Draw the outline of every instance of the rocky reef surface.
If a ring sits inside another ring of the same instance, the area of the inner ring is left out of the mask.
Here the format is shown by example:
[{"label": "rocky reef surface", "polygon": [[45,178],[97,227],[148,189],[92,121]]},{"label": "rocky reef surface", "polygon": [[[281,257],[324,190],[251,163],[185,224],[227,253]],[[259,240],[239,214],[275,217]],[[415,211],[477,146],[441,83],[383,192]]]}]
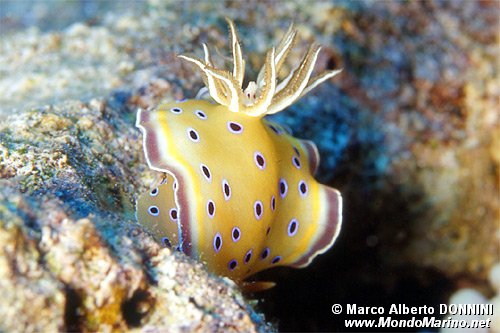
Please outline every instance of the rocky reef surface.
[{"label": "rocky reef surface", "polygon": [[[323,157],[318,179],[340,189],[344,198],[344,228],[334,248],[306,270],[280,269],[264,273],[279,281],[275,289],[260,295],[259,311],[278,322],[280,330],[344,330],[342,316],[332,317],[330,310],[332,303],[378,305],[395,302],[411,305],[446,303],[452,292],[461,288],[475,288],[489,298],[495,293],[487,279],[493,266],[500,261],[500,212],[499,185],[500,145],[498,103],[498,2],[391,2],[351,1],[317,2],[305,6],[303,2],[236,2],[228,4],[203,2],[194,7],[171,2],[150,1],[132,11],[113,12],[94,20],[73,23],[61,30],[28,29],[3,33],[0,48],[0,265],[0,331],[111,331],[115,330],[180,331],[265,331],[274,330],[230,282],[207,274],[201,265],[156,244],[135,222],[134,202],[156,176],[145,165],[140,134],[134,126],[136,107],[152,107],[162,99],[192,98],[203,84],[200,77],[175,57],[180,53],[198,53],[202,42],[209,42],[218,53],[227,54],[227,31],[223,15],[231,16],[238,25],[249,70],[260,68],[265,50],[280,38],[292,18],[304,42],[298,45],[305,52],[308,41],[315,39],[324,45],[317,70],[343,67],[342,74],[275,118],[290,127],[298,137],[315,140]],[[293,54],[289,66],[300,60],[301,54]]]},{"label": "rocky reef surface", "polygon": [[134,194],[144,190],[140,175],[145,173],[140,138],[125,110],[114,108],[105,102],[95,99],[86,103],[70,101],[54,106],[32,110],[6,118],[0,126],[1,185],[0,203],[0,283],[2,320],[0,327],[2,331],[121,331],[135,328],[148,331],[267,331],[272,329],[248,304],[232,283],[210,275],[198,264],[157,244],[137,226],[134,217]]}]

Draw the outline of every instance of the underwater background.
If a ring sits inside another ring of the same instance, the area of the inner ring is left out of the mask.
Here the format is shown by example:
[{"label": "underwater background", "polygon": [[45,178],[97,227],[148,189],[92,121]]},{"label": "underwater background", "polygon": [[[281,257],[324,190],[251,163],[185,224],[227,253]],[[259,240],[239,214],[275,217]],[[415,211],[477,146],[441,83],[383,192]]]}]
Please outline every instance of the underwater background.
[{"label": "underwater background", "polygon": [[[496,1],[116,1],[1,1],[0,6],[0,313],[0,331],[106,331],[132,329],[170,331],[348,331],[343,322],[353,316],[332,314],[332,304],[388,307],[393,304],[437,306],[467,288],[481,301],[499,304],[500,206],[499,181],[500,143],[498,59],[500,2]],[[342,231],[333,248],[302,270],[279,268],[261,273],[263,278],[278,282],[276,287],[266,292],[243,296],[230,282],[211,275],[191,259],[160,246],[135,222],[134,207],[138,195],[147,190],[155,175],[144,162],[141,133],[135,127],[135,109],[152,107],[164,99],[193,98],[204,83],[199,75],[175,56],[181,53],[199,54],[201,43],[208,43],[222,55],[228,55],[226,15],[236,21],[250,77],[255,77],[268,48],[280,40],[292,20],[301,40],[287,64],[291,69],[314,39],[323,45],[315,71],[343,68],[343,72],[272,119],[291,128],[296,137],[315,141],[322,159],[316,179],[340,190],[344,199]]]}]

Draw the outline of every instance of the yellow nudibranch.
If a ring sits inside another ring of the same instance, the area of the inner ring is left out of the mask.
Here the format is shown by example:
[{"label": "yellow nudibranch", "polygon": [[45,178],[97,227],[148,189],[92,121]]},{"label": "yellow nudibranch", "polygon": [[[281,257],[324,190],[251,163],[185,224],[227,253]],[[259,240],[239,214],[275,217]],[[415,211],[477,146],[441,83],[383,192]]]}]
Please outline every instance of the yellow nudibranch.
[{"label": "yellow nudibranch", "polygon": [[313,177],[319,162],[319,156],[314,143],[294,138],[281,126],[262,117],[281,111],[322,82],[338,74],[341,70],[329,71],[310,79],[320,48],[313,44],[297,67],[281,82],[277,82],[278,73],[296,41],[296,32],[291,25],[278,47],[270,49],[256,81],[251,83],[242,91],[245,64],[234,23],[228,19],[233,60],[233,73],[215,68],[206,45],[204,45],[204,60],[184,55],[179,57],[196,65],[203,75],[203,80],[214,103],[204,100],[192,100],[162,103],[153,111],[138,111],[136,125],[143,133],[145,155],[149,168],[167,174],[161,182],[139,198],[137,205],[137,220],[160,242],[172,246],[204,263],[211,271],[230,278],[249,289],[264,289],[274,286],[271,282],[250,283],[245,280],[257,272],[276,266],[305,267],[318,255],[329,249],[337,238],[341,225],[342,200],[339,191],[317,183]]}]

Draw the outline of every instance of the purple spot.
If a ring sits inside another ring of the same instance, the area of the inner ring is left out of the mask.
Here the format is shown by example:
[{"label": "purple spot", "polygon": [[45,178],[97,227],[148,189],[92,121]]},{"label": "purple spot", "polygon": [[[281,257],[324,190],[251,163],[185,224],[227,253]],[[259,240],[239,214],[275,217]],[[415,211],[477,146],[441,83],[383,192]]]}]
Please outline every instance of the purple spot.
[{"label": "purple spot", "polygon": [[150,215],[154,216],[158,216],[159,214],[159,210],[157,206],[150,206],[148,210]]},{"label": "purple spot", "polygon": [[237,242],[240,239],[241,235],[240,229],[238,227],[234,227],[232,230],[232,238],[233,242]]},{"label": "purple spot", "polygon": [[275,196],[273,195],[271,199],[271,207],[272,211],[275,211],[276,203]]},{"label": "purple spot", "polygon": [[210,218],[213,218],[215,214],[215,203],[211,200],[210,199],[207,203],[207,212]]},{"label": "purple spot", "polygon": [[262,218],[263,212],[263,206],[261,201],[256,201],[254,204],[254,213],[257,220],[260,220]]},{"label": "purple spot", "polygon": [[278,135],[281,135],[282,133],[282,131],[275,126],[270,124],[267,126],[274,132]]},{"label": "purple spot", "polygon": [[222,238],[220,234],[221,233],[217,233],[214,238],[213,244],[215,252],[218,253],[220,250],[222,246]]},{"label": "purple spot", "polygon": [[235,134],[239,134],[242,133],[243,129],[242,125],[238,123],[232,121],[227,123],[227,127],[229,131]]},{"label": "purple spot", "polygon": [[301,156],[300,152],[294,145],[293,149],[294,151],[297,155],[299,158]]},{"label": "purple spot", "polygon": [[271,262],[272,264],[276,264],[277,263],[281,260],[281,256],[277,256],[273,258]]},{"label": "purple spot", "polygon": [[300,169],[301,166],[300,161],[298,157],[294,156],[292,159],[292,161],[294,165],[297,169]]},{"label": "purple spot", "polygon": [[178,107],[173,107],[175,108],[171,108],[170,111],[175,114],[181,114],[183,110],[182,109]]},{"label": "purple spot", "polygon": [[270,253],[270,249],[267,247],[266,247],[261,254],[261,260],[262,260],[266,259],[269,255]]},{"label": "purple spot", "polygon": [[162,240],[161,240],[164,245],[168,247],[171,247],[171,243],[169,239],[167,237],[163,237]]},{"label": "purple spot", "polygon": [[207,180],[207,181],[211,182],[212,178],[211,180],[211,174],[209,169],[206,165],[202,164],[201,163],[200,168],[203,174]]},{"label": "purple spot", "polygon": [[177,215],[177,210],[173,208],[173,209],[170,210],[169,214],[172,221],[176,222],[177,221],[178,213]]},{"label": "purple spot", "polygon": [[229,261],[228,265],[228,269],[231,271],[232,271],[237,267],[238,263],[235,259],[231,259],[233,260]]},{"label": "purple spot", "polygon": [[299,192],[302,197],[304,197],[306,196],[308,191],[308,187],[305,181],[300,181],[298,186]]},{"label": "purple spot", "polygon": [[154,196],[153,197],[157,196],[159,191],[158,188],[153,189],[150,193],[150,196]]},{"label": "purple spot", "polygon": [[288,186],[286,180],[282,178],[279,182],[279,191],[281,198],[284,198],[286,195],[288,190]]},{"label": "purple spot", "polygon": [[177,181],[174,181],[173,186],[174,192],[177,188]]},{"label": "purple spot", "polygon": [[256,164],[261,170],[265,169],[266,164],[263,154],[258,151],[257,150],[254,154],[254,159]]},{"label": "purple spot", "polygon": [[298,221],[296,219],[292,219],[289,223],[288,228],[288,236],[293,236],[297,233],[298,229]]},{"label": "purple spot", "polygon": [[266,236],[269,235],[271,228],[272,227],[268,227],[266,231]]},{"label": "purple spot", "polygon": [[244,263],[246,264],[251,260],[252,254],[252,249],[250,249],[245,255],[244,259]]},{"label": "purple spot", "polygon": [[228,201],[230,199],[231,193],[231,189],[227,181],[228,180],[223,179],[222,182],[222,188],[225,200]]},{"label": "purple spot", "polygon": [[199,142],[200,140],[198,133],[192,128],[188,128],[187,130],[189,138],[194,142]]},{"label": "purple spot", "polygon": [[200,110],[196,110],[195,113],[197,116],[199,118],[203,120],[207,119],[207,118],[206,114],[202,111]]}]

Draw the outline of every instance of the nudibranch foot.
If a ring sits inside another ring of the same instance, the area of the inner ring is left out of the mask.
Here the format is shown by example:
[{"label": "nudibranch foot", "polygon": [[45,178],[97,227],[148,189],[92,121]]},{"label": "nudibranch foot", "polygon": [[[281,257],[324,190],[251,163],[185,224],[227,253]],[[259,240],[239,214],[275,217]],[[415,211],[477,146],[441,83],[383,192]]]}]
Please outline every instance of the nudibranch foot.
[{"label": "nudibranch foot", "polygon": [[265,281],[254,281],[250,282],[243,282],[241,286],[244,291],[250,293],[255,292],[259,292],[267,290],[273,288],[276,284],[275,282]]},{"label": "nudibranch foot", "polygon": [[203,99],[161,103],[154,111],[138,111],[136,125],[142,132],[146,160],[150,168],[168,175],[165,182],[158,184],[139,198],[137,205],[137,220],[148,229],[156,240],[175,247],[201,261],[213,272],[230,278],[248,290],[262,290],[273,286],[273,282],[246,282],[249,277],[263,270],[278,266],[305,267],[318,255],[329,249],[337,238],[341,227],[342,199],[338,191],[318,183],[313,177],[319,163],[319,155],[315,143],[295,138],[280,125],[262,117],[280,111],[311,89],[340,71],[330,71],[310,79],[320,48],[313,44],[300,63],[283,82],[277,83],[277,74],[296,41],[296,32],[291,26],[278,46],[267,53],[265,64],[256,81],[243,90],[244,68],[245,64],[234,24],[229,20],[233,70],[227,71],[215,68],[206,45],[204,45],[204,59],[182,56],[186,60],[196,65],[201,72],[209,93],[216,105]]}]

